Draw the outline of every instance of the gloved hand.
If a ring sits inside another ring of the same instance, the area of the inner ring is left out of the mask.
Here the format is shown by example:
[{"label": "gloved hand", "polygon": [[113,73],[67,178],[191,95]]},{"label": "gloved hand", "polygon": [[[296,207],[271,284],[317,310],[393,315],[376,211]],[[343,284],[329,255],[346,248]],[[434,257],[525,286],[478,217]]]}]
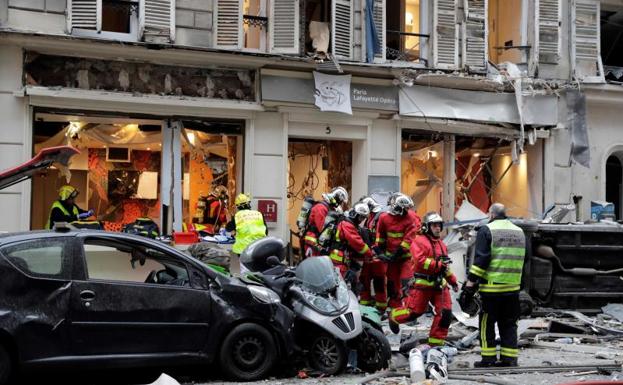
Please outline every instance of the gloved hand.
[{"label": "gloved hand", "polygon": [[445,255],[442,255],[440,258],[441,262],[446,265],[448,265],[452,264],[452,260],[449,256]]},{"label": "gloved hand", "polygon": [[78,219],[81,220],[86,219],[92,216],[93,216],[94,212],[92,209],[84,213],[78,214]]},{"label": "gloved hand", "polygon": [[383,252],[379,246],[376,245],[372,247],[372,249],[373,253],[377,255],[381,255]]},{"label": "gloved hand", "polygon": [[404,255],[405,251],[402,247],[399,247],[394,254],[394,260],[399,260]]},{"label": "gloved hand", "polygon": [[452,288],[455,293],[459,291],[459,286],[457,282],[455,282],[450,284]]},{"label": "gloved hand", "polygon": [[384,262],[392,262],[394,259],[394,255],[387,253],[382,253],[377,255],[378,259]]}]

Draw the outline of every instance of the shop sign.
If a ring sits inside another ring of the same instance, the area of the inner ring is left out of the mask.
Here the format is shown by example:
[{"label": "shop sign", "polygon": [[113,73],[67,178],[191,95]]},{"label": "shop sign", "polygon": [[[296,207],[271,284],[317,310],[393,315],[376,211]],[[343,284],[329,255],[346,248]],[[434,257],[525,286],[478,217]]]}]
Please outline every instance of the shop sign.
[{"label": "shop sign", "polygon": [[[289,102],[307,104],[315,104],[316,89],[314,79],[291,78],[289,77],[269,75],[262,75],[261,79],[262,93],[262,100],[266,101]],[[351,106],[355,108],[379,110],[398,112],[399,108],[399,101],[398,88],[394,86],[387,86],[364,84],[350,83],[350,92]]]},{"label": "shop sign", "polygon": [[263,214],[264,218],[267,223],[272,222],[277,222],[277,218],[278,208],[277,203],[273,200],[258,200],[258,210]]}]

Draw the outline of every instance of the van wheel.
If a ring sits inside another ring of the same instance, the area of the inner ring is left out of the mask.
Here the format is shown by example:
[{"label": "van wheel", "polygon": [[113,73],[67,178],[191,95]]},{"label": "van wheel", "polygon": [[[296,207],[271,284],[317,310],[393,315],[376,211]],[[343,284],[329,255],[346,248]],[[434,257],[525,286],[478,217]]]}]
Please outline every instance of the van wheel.
[{"label": "van wheel", "polygon": [[273,367],[277,359],[277,353],[274,340],[270,333],[263,327],[259,325],[250,323],[246,323],[237,326],[229,333],[222,344],[219,362],[226,375],[236,380],[243,381],[251,381],[265,378]]},{"label": "van wheel", "polygon": [[4,385],[8,384],[10,378],[12,373],[12,363],[11,358],[9,354],[4,346],[0,345],[0,385]]}]

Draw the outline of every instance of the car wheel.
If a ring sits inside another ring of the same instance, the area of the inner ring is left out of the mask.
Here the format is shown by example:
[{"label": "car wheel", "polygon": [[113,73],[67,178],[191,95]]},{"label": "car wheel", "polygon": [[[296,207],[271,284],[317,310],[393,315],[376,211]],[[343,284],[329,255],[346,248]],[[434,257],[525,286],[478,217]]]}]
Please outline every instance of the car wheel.
[{"label": "car wheel", "polygon": [[5,348],[0,344],[0,385],[7,385],[11,376],[12,368],[12,364],[10,356]]},{"label": "car wheel", "polygon": [[247,323],[236,326],[227,336],[223,342],[221,349],[220,360],[220,364],[226,375],[236,380],[245,381],[250,381],[265,378],[273,367],[277,359],[277,351],[275,347],[275,341],[269,332],[263,327],[258,324]]},{"label": "car wheel", "polygon": [[346,354],[346,350],[342,342],[327,334],[322,333],[314,338],[309,348],[308,358],[310,366],[314,369],[328,375],[332,375],[336,374],[342,370],[346,364],[347,360]]},{"label": "car wheel", "polygon": [[367,373],[373,373],[388,367],[391,359],[391,347],[387,339],[383,333],[369,326],[364,326],[363,333],[358,337],[357,346],[357,364],[358,368]]}]

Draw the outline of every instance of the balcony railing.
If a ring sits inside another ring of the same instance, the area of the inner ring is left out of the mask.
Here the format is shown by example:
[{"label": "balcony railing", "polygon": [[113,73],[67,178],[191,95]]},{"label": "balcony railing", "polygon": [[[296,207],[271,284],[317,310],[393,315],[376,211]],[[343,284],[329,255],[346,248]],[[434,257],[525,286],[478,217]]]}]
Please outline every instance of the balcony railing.
[{"label": "balcony railing", "polygon": [[421,39],[426,39],[430,38],[430,35],[426,34],[415,33],[392,30],[387,30],[386,33],[387,38],[386,49],[386,60],[406,61],[410,62],[419,61],[421,57],[420,53]]}]

